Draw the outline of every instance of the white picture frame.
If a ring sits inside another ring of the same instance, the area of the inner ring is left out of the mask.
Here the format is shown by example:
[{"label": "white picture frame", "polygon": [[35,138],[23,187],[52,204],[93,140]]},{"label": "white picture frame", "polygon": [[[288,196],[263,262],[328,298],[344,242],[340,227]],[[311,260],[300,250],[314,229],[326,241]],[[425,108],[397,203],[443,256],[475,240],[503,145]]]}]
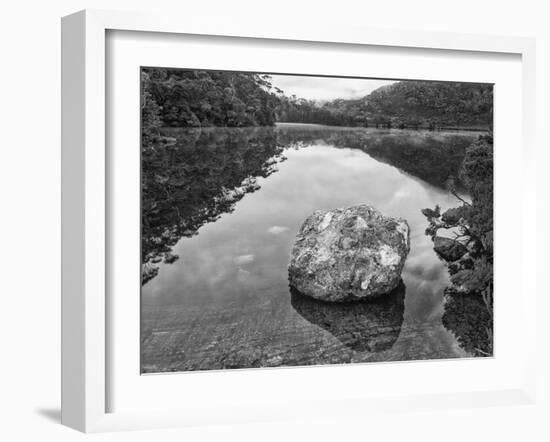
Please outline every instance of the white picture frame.
[{"label": "white picture frame", "polygon": [[[111,31],[131,31],[308,42],[407,48],[422,48],[445,51],[468,51],[480,54],[489,53],[514,54],[521,57],[522,89],[521,154],[524,180],[521,193],[522,220],[535,219],[535,177],[533,173],[535,88],[535,41],[529,38],[382,30],[341,26],[303,26],[298,29],[283,24],[216,22],[201,17],[185,22],[176,17],[96,10],[87,10],[62,18],[62,336],[62,423],[79,431],[89,432],[276,419],[288,417],[328,416],[334,413],[335,400],[318,401],[309,409],[294,408],[288,413],[279,407],[257,409],[251,401],[239,404],[225,415],[200,411],[193,414],[175,411],[107,412],[107,397],[111,386],[107,375],[110,355],[107,337],[109,321],[107,244],[110,240],[107,225],[109,199],[107,180],[107,135],[106,32]],[[522,354],[524,369],[521,381],[503,389],[452,394],[448,393],[370,398],[341,398],[338,402],[339,414],[362,414],[381,410],[390,411],[533,403],[535,394],[534,339],[527,339]],[[533,265],[528,265],[535,255],[534,239],[527,236],[524,223],[521,240],[522,273],[521,277],[522,325],[525,336],[534,336],[536,324],[526,318],[536,318],[536,291]],[[220,376],[213,372],[207,376]]]}]

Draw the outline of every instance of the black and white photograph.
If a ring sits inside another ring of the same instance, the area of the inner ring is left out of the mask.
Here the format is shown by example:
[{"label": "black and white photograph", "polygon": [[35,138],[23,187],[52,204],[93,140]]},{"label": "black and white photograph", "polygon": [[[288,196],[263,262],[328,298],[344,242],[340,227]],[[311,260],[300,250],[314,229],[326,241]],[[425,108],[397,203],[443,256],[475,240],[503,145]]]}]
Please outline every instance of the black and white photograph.
[{"label": "black and white photograph", "polygon": [[193,2],[116,0],[6,2],[1,18],[4,62],[2,188],[3,352],[1,441],[110,442],[247,442],[383,440],[389,442],[550,441],[549,322],[550,300],[546,288],[550,238],[547,232],[550,151],[545,126],[550,116],[550,28],[544,2],[529,0],[519,3],[465,0],[446,8],[436,0],[382,2],[282,0],[272,4],[248,0]]},{"label": "black and white photograph", "polygon": [[493,84],[479,83],[381,79],[145,67],[141,67],[141,374],[193,371],[493,357]]}]

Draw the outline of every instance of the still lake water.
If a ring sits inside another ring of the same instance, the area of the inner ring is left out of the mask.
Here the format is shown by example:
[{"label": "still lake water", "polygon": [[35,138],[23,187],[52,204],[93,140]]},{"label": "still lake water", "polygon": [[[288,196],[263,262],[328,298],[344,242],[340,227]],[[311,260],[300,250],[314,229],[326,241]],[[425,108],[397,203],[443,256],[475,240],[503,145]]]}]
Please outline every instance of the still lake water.
[{"label": "still lake water", "polygon": [[[282,124],[274,128],[182,130],[172,129],[169,134],[177,139],[176,144],[143,156],[143,260],[151,271],[142,288],[142,320],[141,355],[143,372],[156,372],[380,361],[394,361],[464,357],[473,356],[460,341],[461,330],[449,330],[442,324],[448,275],[445,265],[435,254],[430,237],[425,235],[427,220],[419,210],[439,204],[444,209],[458,205],[457,199],[444,189],[448,176],[457,175],[465,148],[478,134],[342,128]],[[287,268],[294,239],[303,221],[314,211],[358,204],[368,203],[386,215],[405,218],[411,229],[411,249],[402,274],[403,286],[390,296],[374,303],[332,305],[308,299],[289,289]]]}]

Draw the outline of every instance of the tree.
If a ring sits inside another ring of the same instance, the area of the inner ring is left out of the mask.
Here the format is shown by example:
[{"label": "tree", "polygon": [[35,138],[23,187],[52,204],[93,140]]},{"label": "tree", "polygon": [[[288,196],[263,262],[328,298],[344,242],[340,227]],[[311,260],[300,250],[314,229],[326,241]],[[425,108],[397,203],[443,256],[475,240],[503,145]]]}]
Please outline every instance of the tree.
[{"label": "tree", "polygon": [[275,109],[279,100],[271,85],[269,76],[256,74],[218,71],[200,71],[173,69],[144,68],[142,70],[147,81],[147,87],[150,95],[160,107],[159,116],[162,125],[176,127],[229,126],[233,127],[252,126],[269,126],[275,123]]},{"label": "tree", "polygon": [[151,83],[150,75],[146,72],[141,72],[141,109],[142,145],[145,147],[150,147],[156,137],[160,136],[159,129],[161,125],[160,114],[161,108],[154,99],[150,91]]}]

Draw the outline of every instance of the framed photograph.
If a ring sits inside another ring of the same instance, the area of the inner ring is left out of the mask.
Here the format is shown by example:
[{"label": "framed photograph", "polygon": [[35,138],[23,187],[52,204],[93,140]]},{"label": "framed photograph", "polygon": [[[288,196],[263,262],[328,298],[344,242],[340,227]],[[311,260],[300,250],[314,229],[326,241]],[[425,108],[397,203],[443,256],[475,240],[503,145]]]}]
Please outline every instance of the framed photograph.
[{"label": "framed photograph", "polygon": [[106,11],[85,11],[63,18],[62,301],[62,423],[85,432],[279,419],[533,402],[535,383],[532,362],[536,290],[533,274],[534,239],[529,235],[528,220],[534,216],[532,167],[534,94],[534,43],[531,39],[365,29],[269,26],[196,20],[182,25],[176,18]]}]

